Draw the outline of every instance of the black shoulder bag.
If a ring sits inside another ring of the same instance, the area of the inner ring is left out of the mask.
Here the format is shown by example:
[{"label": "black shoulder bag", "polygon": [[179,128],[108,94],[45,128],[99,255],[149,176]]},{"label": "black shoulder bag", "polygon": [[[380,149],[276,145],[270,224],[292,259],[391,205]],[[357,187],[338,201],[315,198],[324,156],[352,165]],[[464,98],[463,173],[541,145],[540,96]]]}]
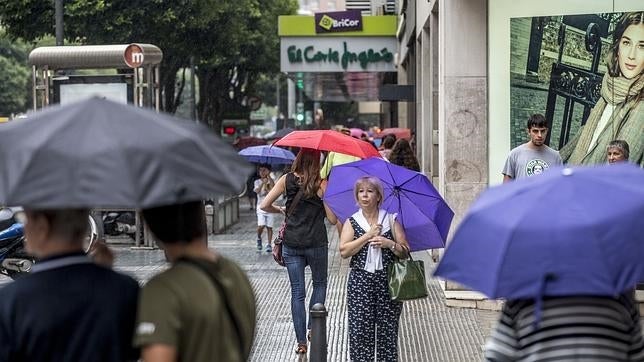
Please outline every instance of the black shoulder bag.
[{"label": "black shoulder bag", "polygon": [[285,266],[282,254],[282,246],[287,220],[292,213],[296,206],[299,202],[303,194],[303,189],[304,188],[300,187],[291,204],[285,215],[285,219],[281,225],[275,238],[273,242],[274,246],[273,245],[272,253],[273,257],[277,264],[281,266]]}]

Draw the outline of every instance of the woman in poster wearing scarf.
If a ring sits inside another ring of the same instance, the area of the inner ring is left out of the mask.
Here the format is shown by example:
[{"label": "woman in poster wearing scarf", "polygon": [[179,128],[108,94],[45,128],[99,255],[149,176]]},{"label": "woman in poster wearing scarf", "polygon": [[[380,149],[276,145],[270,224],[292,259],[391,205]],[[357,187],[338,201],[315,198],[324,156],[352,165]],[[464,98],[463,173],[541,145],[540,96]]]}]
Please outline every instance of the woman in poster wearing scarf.
[{"label": "woman in poster wearing scarf", "polygon": [[374,361],[374,352],[377,352],[376,361],[398,361],[398,342],[399,319],[402,311],[402,302],[391,300],[388,288],[387,267],[394,262],[395,257],[407,257],[409,248],[403,229],[393,216],[380,208],[383,200],[383,187],[379,179],[374,177],[362,177],[355,182],[354,195],[360,209],[345,222],[340,238],[340,253],[343,258],[351,257],[350,270],[347,285],[347,298],[349,333],[349,348],[350,360],[354,362]]},{"label": "woman in poster wearing scarf", "polygon": [[597,164],[604,163],[606,159],[606,149],[610,141],[617,139],[625,140],[630,146],[631,162],[644,166],[643,154],[644,144],[644,12],[632,12],[623,14],[615,28],[607,66],[608,70],[602,81],[601,96],[591,112],[585,126],[582,126],[577,134],[560,152],[563,162],[571,164]]}]

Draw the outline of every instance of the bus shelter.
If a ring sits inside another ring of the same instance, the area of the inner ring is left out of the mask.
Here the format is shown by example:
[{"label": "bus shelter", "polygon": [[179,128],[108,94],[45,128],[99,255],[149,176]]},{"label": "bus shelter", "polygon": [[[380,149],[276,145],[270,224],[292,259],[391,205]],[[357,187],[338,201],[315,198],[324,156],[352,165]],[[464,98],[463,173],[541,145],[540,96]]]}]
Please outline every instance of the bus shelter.
[{"label": "bus shelter", "polygon": [[[163,57],[161,49],[151,44],[132,43],[134,44],[66,46],[38,47],[29,54],[29,62],[32,67],[32,93],[34,110],[53,104],[64,104],[98,95],[117,102],[132,104],[141,107],[160,109],[160,74],[159,67]],[[136,229],[134,241],[135,247],[144,248],[151,248],[155,246],[149,232],[143,229],[139,210],[118,210],[94,209],[92,214],[99,228],[100,237],[103,237],[103,214],[110,212],[135,211],[135,225]]]}]

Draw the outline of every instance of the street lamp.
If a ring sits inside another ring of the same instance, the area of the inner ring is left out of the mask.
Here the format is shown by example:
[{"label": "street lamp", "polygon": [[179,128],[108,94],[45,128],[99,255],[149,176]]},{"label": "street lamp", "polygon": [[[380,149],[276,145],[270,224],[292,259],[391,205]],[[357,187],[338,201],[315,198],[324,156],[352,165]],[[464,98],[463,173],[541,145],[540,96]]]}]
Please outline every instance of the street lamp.
[{"label": "street lamp", "polygon": [[64,45],[63,34],[63,13],[64,11],[63,0],[54,0],[55,10],[55,28],[56,46],[60,46]]}]

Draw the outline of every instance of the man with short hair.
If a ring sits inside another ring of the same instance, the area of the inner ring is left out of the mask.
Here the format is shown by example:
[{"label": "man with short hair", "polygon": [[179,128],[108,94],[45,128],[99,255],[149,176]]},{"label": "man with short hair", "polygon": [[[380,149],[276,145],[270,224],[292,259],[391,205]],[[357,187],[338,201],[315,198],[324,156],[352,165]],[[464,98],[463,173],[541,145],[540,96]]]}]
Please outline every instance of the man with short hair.
[{"label": "man with short hair", "polygon": [[255,298],[249,281],[242,269],[233,262],[208,249],[204,205],[199,201],[180,204],[144,209],[143,216],[158,244],[165,250],[167,258],[172,264],[171,268],[153,277],[142,289],[137,320],[137,327],[134,343],[142,349],[143,362],[172,361],[204,362],[209,361],[247,361],[253,341],[256,319],[256,307]]},{"label": "man with short hair", "polygon": [[137,361],[138,353],[131,344],[134,327],[139,285],[131,278],[94,263],[83,251],[83,241],[87,233],[89,212],[85,209],[45,210],[27,210],[25,226],[26,250],[38,260],[31,272],[0,289],[0,361]]},{"label": "man with short hair", "polygon": [[508,182],[515,179],[541,174],[551,167],[555,166],[562,165],[562,160],[558,152],[544,144],[548,131],[548,122],[544,116],[540,114],[534,114],[528,119],[527,126],[527,132],[530,139],[529,141],[511,150],[503,168],[504,182]]}]

